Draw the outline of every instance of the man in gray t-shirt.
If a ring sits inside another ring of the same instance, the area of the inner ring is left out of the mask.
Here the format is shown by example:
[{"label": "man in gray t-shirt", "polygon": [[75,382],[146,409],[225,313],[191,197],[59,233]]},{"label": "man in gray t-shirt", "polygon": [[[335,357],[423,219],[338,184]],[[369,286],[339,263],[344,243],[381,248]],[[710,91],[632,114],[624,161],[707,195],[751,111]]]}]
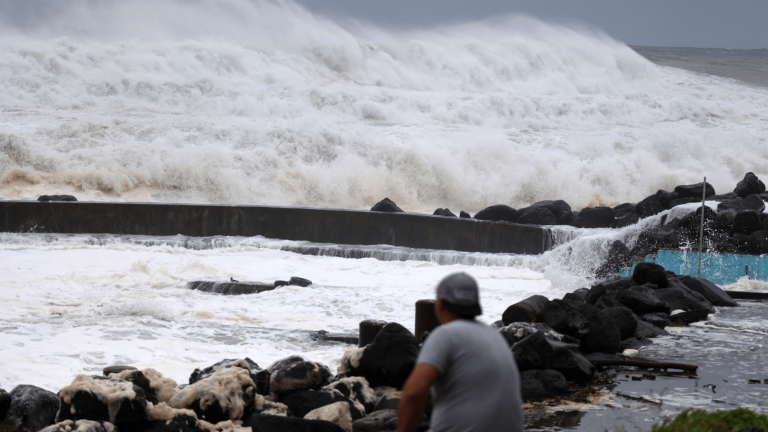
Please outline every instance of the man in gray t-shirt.
[{"label": "man in gray t-shirt", "polygon": [[474,317],[481,314],[477,284],[472,277],[464,273],[455,273],[442,280],[437,289],[436,314],[442,325],[432,332],[422,346],[416,366],[404,387],[399,411],[398,432],[413,432],[421,418],[428,391],[434,385],[434,407],[431,419],[431,432],[513,432],[524,431],[519,373],[512,353],[503,337],[495,330],[482,323],[475,321]]}]

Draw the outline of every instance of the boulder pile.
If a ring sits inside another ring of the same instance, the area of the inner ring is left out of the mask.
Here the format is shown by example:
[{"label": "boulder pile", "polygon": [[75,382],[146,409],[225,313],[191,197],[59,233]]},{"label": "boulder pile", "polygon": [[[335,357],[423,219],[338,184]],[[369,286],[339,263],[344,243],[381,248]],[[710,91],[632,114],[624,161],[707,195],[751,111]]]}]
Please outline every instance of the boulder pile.
[{"label": "boulder pile", "polygon": [[[474,219],[487,221],[542,225],[567,225],[579,228],[621,228],[636,224],[641,220],[683,204],[701,202],[703,191],[707,201],[719,201],[717,212],[707,210],[705,216],[709,249],[720,252],[759,253],[768,253],[768,214],[763,214],[768,196],[763,182],[754,174],[750,172],[736,186],[733,192],[717,196],[712,185],[702,183],[676,186],[673,191],[660,190],[637,203],[626,203],[613,207],[600,206],[573,211],[570,205],[562,200],[541,201],[519,210],[503,204],[492,205],[474,214]],[[686,246],[697,243],[701,213],[699,209],[698,218],[692,213],[681,219],[668,222],[662,226],[644,233],[642,248]],[[394,202],[386,198],[373,207],[371,211],[403,212]],[[448,217],[457,217],[448,209],[438,208],[432,215]],[[472,218],[468,213],[460,210],[460,218]]]},{"label": "boulder pile", "polygon": [[[0,430],[33,432],[114,431],[196,432],[209,431],[285,431],[372,432],[396,429],[401,390],[414,367],[420,347],[414,335],[399,323],[385,323],[366,346],[346,351],[335,374],[328,366],[297,356],[286,357],[263,369],[249,358],[224,360],[191,373],[187,384],[181,386],[154,369],[137,370],[127,366],[105,367],[104,376],[79,375],[56,394],[34,386],[20,384],[9,393],[0,388]],[[626,359],[623,355],[649,343],[651,338],[667,335],[664,326],[685,324],[705,319],[719,306],[738,306],[727,294],[709,281],[676,275],[653,263],[640,263],[631,277],[611,279],[567,294],[561,299],[532,296],[508,307],[501,319],[492,325],[505,339],[521,373],[522,394],[526,401],[565,397],[573,385],[588,385],[596,376],[597,366]],[[427,406],[418,431],[428,430],[431,407]]]}]

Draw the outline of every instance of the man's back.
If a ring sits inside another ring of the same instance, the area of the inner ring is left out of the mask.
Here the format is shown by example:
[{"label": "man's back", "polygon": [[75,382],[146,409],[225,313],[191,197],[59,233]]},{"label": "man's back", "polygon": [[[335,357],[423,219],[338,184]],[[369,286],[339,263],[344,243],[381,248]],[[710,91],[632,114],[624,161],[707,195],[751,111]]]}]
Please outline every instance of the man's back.
[{"label": "man's back", "polygon": [[459,319],[437,328],[428,338],[421,349],[417,363],[426,363],[436,368],[440,374],[435,386],[435,395],[431,426],[432,432],[515,432],[523,430],[522,404],[519,373],[512,353],[503,337],[496,331],[484,324],[473,321]]}]

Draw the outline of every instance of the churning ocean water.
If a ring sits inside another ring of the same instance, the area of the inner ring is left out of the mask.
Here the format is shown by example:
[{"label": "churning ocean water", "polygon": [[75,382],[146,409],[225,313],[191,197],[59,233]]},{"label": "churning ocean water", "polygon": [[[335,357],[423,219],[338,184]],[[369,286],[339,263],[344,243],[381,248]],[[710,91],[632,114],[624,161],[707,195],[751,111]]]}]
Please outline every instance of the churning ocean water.
[{"label": "churning ocean water", "polygon": [[[474,212],[500,202],[516,207],[547,199],[565,199],[574,208],[636,202],[660,189],[700,181],[705,174],[719,193],[728,192],[747,171],[768,177],[768,90],[765,75],[766,52],[629,47],[593,29],[551,24],[526,17],[511,17],[418,30],[389,30],[359,23],[339,23],[314,15],[293,4],[226,0],[198,3],[142,0],[82,7],[72,6],[39,28],[4,28],[0,34],[0,199],[36,199],[40,194],[70,193],[82,200],[222,203],[365,209],[387,196],[407,211],[430,213],[437,207]],[[206,239],[12,234],[0,234],[0,370],[0,388],[30,383],[56,391],[81,372],[93,373],[116,362],[154,368],[184,384],[191,370],[227,358],[250,357],[262,366],[294,353],[335,366],[348,345],[312,342],[309,331],[354,332],[362,319],[385,319],[413,327],[413,303],[432,296],[436,281],[452,271],[467,271],[481,282],[486,322],[495,321],[508,305],[536,293],[554,298],[590,283],[612,240],[623,240],[631,247],[644,226],[658,222],[662,214],[623,230],[554,229],[558,247],[539,257],[378,248],[377,258],[353,259],[295,254],[281,239],[243,238]],[[203,278],[271,281],[299,275],[315,282],[312,287],[286,287],[256,295],[226,297],[185,289],[186,281]],[[693,211],[693,205],[673,208],[674,212]]]}]

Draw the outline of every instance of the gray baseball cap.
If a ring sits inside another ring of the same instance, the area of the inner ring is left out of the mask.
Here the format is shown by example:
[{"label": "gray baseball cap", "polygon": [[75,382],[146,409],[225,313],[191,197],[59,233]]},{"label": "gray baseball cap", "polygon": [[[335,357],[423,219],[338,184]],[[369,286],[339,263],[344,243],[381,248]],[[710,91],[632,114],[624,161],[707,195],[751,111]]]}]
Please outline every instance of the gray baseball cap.
[{"label": "gray baseball cap", "polygon": [[442,298],[447,310],[458,315],[469,316],[476,316],[482,314],[479,298],[479,290],[475,279],[463,272],[458,272],[450,275],[444,278],[438,285],[436,291],[436,296]]}]

